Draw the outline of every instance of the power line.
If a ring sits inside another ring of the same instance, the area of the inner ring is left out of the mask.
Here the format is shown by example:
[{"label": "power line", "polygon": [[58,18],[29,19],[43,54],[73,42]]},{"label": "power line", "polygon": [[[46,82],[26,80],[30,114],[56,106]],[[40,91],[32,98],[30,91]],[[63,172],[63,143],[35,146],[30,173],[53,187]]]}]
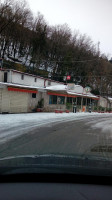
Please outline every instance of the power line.
[{"label": "power line", "polygon": [[[91,78],[99,78],[112,77],[112,75],[108,75],[94,76],[86,76],[78,75],[74,75],[76,76],[71,76],[71,78],[81,77],[79,78],[83,77],[84,79],[84,77]],[[62,75],[64,76],[56,75],[58,76],[54,75],[52,75],[48,78],[50,78],[54,77],[52,78],[56,77],[57,78],[62,77],[66,77],[68,75]],[[44,77],[48,77],[46,76],[41,76]]]},{"label": "power line", "polygon": [[[41,61],[43,62],[54,63],[58,62],[59,63],[71,63],[69,62],[74,63],[76,62],[77,63],[90,62],[95,61],[99,61],[99,58],[96,59],[86,60],[79,60],[81,61],[77,60],[65,61],[54,60],[56,61],[50,60],[52,61]],[[40,60],[35,60],[38,61],[40,62]]]}]

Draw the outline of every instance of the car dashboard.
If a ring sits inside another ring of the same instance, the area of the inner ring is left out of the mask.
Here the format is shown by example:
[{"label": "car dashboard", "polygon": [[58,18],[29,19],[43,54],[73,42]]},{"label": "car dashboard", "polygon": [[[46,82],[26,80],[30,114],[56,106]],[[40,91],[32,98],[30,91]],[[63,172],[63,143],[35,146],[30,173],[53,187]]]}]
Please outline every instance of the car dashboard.
[{"label": "car dashboard", "polygon": [[18,175],[11,175],[1,176],[0,179],[0,200],[13,200],[11,199],[18,200],[22,199],[27,200],[33,200],[37,199],[42,200],[68,200],[66,199],[72,200],[70,199],[79,200],[86,200],[84,199],[91,200],[111,200],[112,198],[112,187],[111,183],[112,178],[110,177],[92,176],[65,174],[20,174]]}]

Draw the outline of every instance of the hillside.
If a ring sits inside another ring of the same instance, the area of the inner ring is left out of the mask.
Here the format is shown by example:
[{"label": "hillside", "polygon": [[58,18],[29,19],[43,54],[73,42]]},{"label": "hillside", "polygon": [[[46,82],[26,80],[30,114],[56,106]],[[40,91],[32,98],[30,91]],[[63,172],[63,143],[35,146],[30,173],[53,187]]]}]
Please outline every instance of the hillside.
[{"label": "hillside", "polygon": [[75,31],[73,35],[67,24],[54,26],[54,27],[49,26],[40,13],[35,18],[30,10],[25,3],[18,3],[15,1],[10,1],[6,0],[5,2],[0,4],[0,55],[4,60],[4,67],[13,68],[22,71],[26,72],[40,75],[46,77],[49,75],[53,79],[61,81],[65,80],[67,74],[71,76],[70,81],[83,86],[89,86],[98,93],[105,95],[108,93],[111,94],[112,92],[111,86],[112,66],[108,60],[105,55],[101,55],[100,50],[98,45],[94,44],[89,36],[80,34],[79,31]]}]

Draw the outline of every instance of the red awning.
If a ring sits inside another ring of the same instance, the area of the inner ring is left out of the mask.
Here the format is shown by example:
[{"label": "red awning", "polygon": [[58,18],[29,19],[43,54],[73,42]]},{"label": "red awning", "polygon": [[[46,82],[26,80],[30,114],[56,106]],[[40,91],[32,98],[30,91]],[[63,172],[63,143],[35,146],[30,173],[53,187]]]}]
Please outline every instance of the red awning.
[{"label": "red awning", "polygon": [[12,87],[8,87],[8,91],[15,91],[20,92],[33,93],[38,93],[38,91],[36,90],[25,89]]},{"label": "red awning", "polygon": [[70,97],[74,98],[79,97],[88,98],[96,100],[99,100],[99,97],[95,97],[97,98],[93,97],[83,96],[83,93],[82,96],[75,95],[67,94],[63,94],[52,92],[47,92],[48,95],[63,96],[66,97]]},{"label": "red awning", "polygon": [[69,97],[76,98],[76,96],[67,94],[63,94],[51,92],[47,92],[48,95],[52,95],[59,96]]}]

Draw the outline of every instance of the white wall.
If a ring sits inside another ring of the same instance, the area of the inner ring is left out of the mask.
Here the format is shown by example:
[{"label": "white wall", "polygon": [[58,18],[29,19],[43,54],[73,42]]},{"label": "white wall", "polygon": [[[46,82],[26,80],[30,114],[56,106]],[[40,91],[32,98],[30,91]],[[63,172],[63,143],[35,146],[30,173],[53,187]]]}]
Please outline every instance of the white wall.
[{"label": "white wall", "polygon": [[7,87],[3,88],[0,88],[0,113],[5,113],[3,112],[10,113],[21,113],[32,112],[32,108],[33,109],[37,106],[38,102],[39,99],[40,101],[40,97],[39,93],[37,93],[36,98],[32,98],[32,94],[31,93],[21,92],[12,91],[8,91]]},{"label": "white wall", "polygon": [[[51,82],[50,80],[46,80],[46,79],[33,76],[25,74],[23,74],[24,78],[23,81],[21,77],[22,77],[22,73],[15,72],[13,71],[9,71],[8,74],[8,78],[7,82],[12,83],[26,85],[34,86],[39,87],[44,87],[44,83],[45,81],[45,85],[46,87],[52,85],[51,86],[62,84],[57,82],[51,80]],[[35,83],[35,79],[36,77],[36,81]],[[49,83],[50,81],[50,85],[49,84]]]},{"label": "white wall", "polygon": [[[23,74],[24,75],[24,79],[22,80],[21,76],[23,75],[21,73],[13,72],[12,70],[12,83],[19,84],[28,85],[33,86],[35,86],[39,87],[37,86],[44,87],[44,79],[38,78],[35,77]],[[35,78],[36,78],[36,82],[35,83]]]},{"label": "white wall", "polygon": [[107,107],[107,99],[106,99],[102,97],[101,96],[98,102],[98,105],[103,107]]},{"label": "white wall", "polygon": [[7,78],[7,82],[11,83],[12,81],[12,71],[11,70],[7,72],[8,74]]},{"label": "white wall", "polygon": [[0,70],[0,82],[3,82],[4,80],[4,72]]}]

